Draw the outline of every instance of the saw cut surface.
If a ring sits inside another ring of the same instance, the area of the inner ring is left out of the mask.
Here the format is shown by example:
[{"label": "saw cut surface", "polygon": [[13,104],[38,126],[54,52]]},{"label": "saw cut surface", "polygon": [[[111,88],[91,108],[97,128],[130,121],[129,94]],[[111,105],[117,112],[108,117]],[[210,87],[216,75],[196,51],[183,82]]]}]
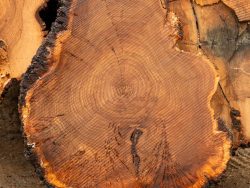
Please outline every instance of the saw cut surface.
[{"label": "saw cut surface", "polygon": [[224,3],[228,6],[234,10],[240,22],[241,21],[250,21],[250,2],[247,0],[223,0]]},{"label": "saw cut surface", "polygon": [[219,2],[221,0],[195,0],[196,3],[202,6],[207,5],[211,5]]},{"label": "saw cut surface", "polygon": [[4,83],[8,78],[13,77],[19,78],[25,72],[27,68],[30,64],[33,57],[42,41],[43,37],[43,33],[41,27],[38,22],[36,18],[37,11],[41,5],[46,1],[44,0],[1,0],[0,3],[0,90],[1,92]]},{"label": "saw cut surface", "polygon": [[69,15],[70,22],[67,31],[59,35],[49,60],[51,67],[30,89],[27,93],[23,113],[24,130],[29,144],[33,146],[34,151],[49,183],[57,187],[72,187],[76,188],[91,187],[185,187],[201,187],[210,178],[217,176],[224,170],[228,158],[229,143],[224,133],[216,131],[216,125],[213,118],[213,112],[210,106],[210,100],[215,91],[217,82],[215,71],[206,59],[200,56],[181,52],[173,48],[177,38],[178,19],[171,13],[166,14],[160,0],[95,0],[74,0]]}]

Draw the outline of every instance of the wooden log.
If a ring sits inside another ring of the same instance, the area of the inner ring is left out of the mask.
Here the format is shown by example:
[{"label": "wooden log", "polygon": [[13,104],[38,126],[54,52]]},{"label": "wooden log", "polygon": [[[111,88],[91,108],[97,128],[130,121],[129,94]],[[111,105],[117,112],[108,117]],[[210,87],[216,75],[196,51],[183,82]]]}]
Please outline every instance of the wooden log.
[{"label": "wooden log", "polygon": [[41,5],[46,1],[44,0],[1,0],[0,3],[0,77],[0,93],[3,88],[5,82],[11,77],[15,78],[19,78],[27,69],[31,62],[32,58],[36,52],[37,49],[41,44],[43,38],[43,34],[42,29],[40,25],[37,20],[37,11]]},{"label": "wooden log", "polygon": [[217,176],[224,170],[229,157],[229,151],[230,143],[227,139],[225,133],[219,132],[213,117],[213,111],[210,105],[210,100],[216,89],[218,79],[214,69],[210,62],[204,57],[174,49],[179,32],[179,21],[173,13],[167,12],[161,1],[157,0],[91,1],[74,0],[71,5],[65,0],[59,10],[57,21],[47,39],[40,49],[31,66],[25,75],[21,85],[21,107],[23,123],[28,145],[34,153],[47,181],[54,186],[59,187],[200,187],[206,183],[207,179]]},{"label": "wooden log", "polygon": [[250,21],[250,5],[248,1],[244,0],[222,0],[225,4],[234,10],[240,22],[241,21]]},{"label": "wooden log", "polygon": [[230,77],[230,73],[229,62],[235,52],[237,44],[237,40],[239,32],[238,23],[237,19],[233,11],[221,2],[210,6],[195,6],[195,13],[197,18],[197,22],[199,27],[199,39],[202,52],[211,60],[216,68],[217,72],[220,77],[220,85],[217,91],[217,95],[214,96],[213,105],[216,115],[215,117],[222,119],[231,130],[231,124],[232,120],[231,119],[230,112],[233,107],[232,100],[233,102],[234,95],[232,92],[233,88],[232,83]]},{"label": "wooden log", "polygon": [[[248,59],[246,55],[240,56],[236,55],[243,49],[250,45],[249,38],[249,31],[247,23],[240,23],[233,10],[222,2],[222,1],[210,6],[201,6],[191,0],[190,2],[179,0],[171,3],[176,6],[170,6],[170,10],[174,11],[185,23],[183,31],[183,39],[179,43],[178,47],[182,50],[189,51],[195,51],[197,49],[207,56],[213,63],[220,77],[219,86],[216,93],[211,101],[213,109],[215,110],[215,117],[218,121],[224,123],[218,123],[225,125],[232,136],[233,142],[233,147],[238,147],[241,143],[249,142],[249,128],[250,126],[248,118],[248,101],[246,97],[249,92],[246,86],[248,81],[247,75],[233,68],[237,63],[234,62],[247,62],[244,58]],[[193,13],[195,16],[184,17],[183,12],[187,13],[191,5],[193,8]],[[196,40],[200,47],[195,49],[196,45],[185,41],[195,41]],[[195,24],[197,27],[197,36],[191,31]],[[238,116],[232,115],[236,110],[242,115]],[[245,88],[243,94],[242,90],[243,86]]]}]

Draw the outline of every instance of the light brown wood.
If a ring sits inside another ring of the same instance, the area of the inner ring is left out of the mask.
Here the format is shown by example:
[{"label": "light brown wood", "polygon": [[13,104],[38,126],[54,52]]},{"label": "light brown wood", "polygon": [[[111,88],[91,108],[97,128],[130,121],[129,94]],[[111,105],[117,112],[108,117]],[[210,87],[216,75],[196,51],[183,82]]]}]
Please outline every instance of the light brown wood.
[{"label": "light brown wood", "polygon": [[219,2],[221,0],[195,0],[196,3],[203,6],[206,5],[211,5]]},{"label": "light brown wood", "polygon": [[248,0],[222,0],[225,4],[234,10],[240,22],[241,21],[250,21],[250,4]]},{"label": "light brown wood", "polygon": [[[184,28],[183,39],[179,41],[178,47],[182,50],[189,51],[199,51],[208,57],[215,67],[220,77],[220,84],[211,102],[211,104],[215,112],[215,118],[225,126],[228,132],[232,135],[233,143],[233,147],[238,147],[240,143],[244,143],[248,139],[245,132],[246,128],[247,111],[243,110],[248,106],[237,100],[237,96],[238,88],[242,87],[239,81],[236,83],[240,86],[233,84],[235,77],[231,75],[232,73],[230,66],[232,58],[235,62],[235,54],[237,54],[237,50],[241,48],[241,46],[246,46],[250,45],[247,24],[240,24],[233,10],[222,2],[219,2],[210,6],[201,6],[192,1],[187,2],[187,1],[178,0],[171,3],[177,5],[169,8],[176,13],[185,23]],[[193,8],[192,12],[187,14],[196,16],[183,16],[183,12],[188,12],[186,8],[191,6]],[[193,44],[193,46],[186,42],[187,40],[191,41],[191,38],[194,42],[196,39],[200,48],[193,48],[198,45]],[[234,110],[239,111],[242,117],[235,117],[231,115]],[[197,26],[197,35],[190,31],[195,25]]]},{"label": "light brown wood", "polygon": [[178,48],[179,48],[185,51],[197,53],[198,52],[199,44],[199,36],[198,29],[196,23],[196,15],[194,14],[193,5],[190,1],[184,0],[178,0],[174,1],[170,1],[169,4],[169,10],[175,13],[178,17],[180,19],[182,32],[182,36],[181,40],[178,40],[177,43]]},{"label": "light brown wood", "polygon": [[4,84],[10,77],[14,77],[18,78],[25,72],[27,68],[30,64],[33,57],[42,41],[43,37],[42,29],[38,22],[36,18],[36,13],[38,9],[44,2],[44,0],[1,0],[0,3],[0,77],[0,92],[2,89]]},{"label": "light brown wood", "polygon": [[237,44],[237,40],[239,31],[237,18],[234,15],[233,11],[221,2],[212,6],[195,6],[195,12],[197,17],[197,21],[199,28],[199,39],[202,51],[210,60],[214,65],[220,77],[220,85],[217,92],[220,96],[222,92],[226,95],[224,97],[223,94],[221,99],[215,98],[214,104],[217,103],[214,107],[216,112],[216,117],[223,119],[227,126],[231,128],[231,121],[230,112],[232,105],[229,101],[233,101],[232,85],[229,73],[229,62],[235,52]]},{"label": "light brown wood", "polygon": [[234,89],[235,97],[233,101],[237,105],[239,106],[239,109],[241,113],[242,129],[244,135],[247,140],[250,140],[250,120],[249,115],[250,111],[250,98],[249,100],[250,92],[249,86],[250,82],[250,55],[249,57],[250,51],[250,47],[248,46],[243,46],[237,51],[230,64],[230,74],[231,80],[233,80],[232,84]]},{"label": "light brown wood", "polygon": [[[206,183],[207,179],[219,175],[225,168],[229,155],[229,149],[230,145],[224,133],[217,131],[216,124],[213,117],[213,111],[210,106],[210,100],[216,89],[218,78],[212,65],[206,58],[174,49],[178,34],[179,21],[173,13],[167,13],[159,0],[125,0],[121,1],[113,0],[108,1],[96,0],[75,0],[73,4],[69,15],[70,21],[67,31],[59,35],[49,60],[50,68],[27,92],[26,101],[22,109],[24,129],[29,144],[38,157],[38,161],[45,173],[46,180],[57,187],[157,187],[200,187]],[[27,75],[22,83],[28,83],[29,79]]]}]

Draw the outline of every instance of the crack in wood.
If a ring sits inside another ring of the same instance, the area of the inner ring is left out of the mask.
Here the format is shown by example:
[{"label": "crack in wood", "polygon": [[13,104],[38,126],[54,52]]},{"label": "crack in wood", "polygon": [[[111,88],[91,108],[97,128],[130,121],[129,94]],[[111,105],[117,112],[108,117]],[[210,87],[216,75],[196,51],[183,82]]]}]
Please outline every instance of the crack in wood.
[{"label": "crack in wood", "polygon": [[5,41],[1,39],[0,40],[0,64],[3,62],[7,61],[8,57],[7,49],[7,45]]},{"label": "crack in wood", "polygon": [[199,45],[198,46],[199,50],[201,48],[200,41],[200,31],[199,26],[198,19],[195,9],[193,0],[190,0],[190,2],[193,12],[195,20],[195,21],[197,32]]},{"label": "crack in wood", "polygon": [[143,133],[143,131],[140,131],[142,130],[136,128],[133,132],[131,136],[130,140],[132,144],[131,145],[131,151],[133,162],[135,169],[136,174],[138,177],[139,173],[140,161],[140,156],[138,154],[137,147],[136,147],[138,143],[138,141],[140,137]]}]

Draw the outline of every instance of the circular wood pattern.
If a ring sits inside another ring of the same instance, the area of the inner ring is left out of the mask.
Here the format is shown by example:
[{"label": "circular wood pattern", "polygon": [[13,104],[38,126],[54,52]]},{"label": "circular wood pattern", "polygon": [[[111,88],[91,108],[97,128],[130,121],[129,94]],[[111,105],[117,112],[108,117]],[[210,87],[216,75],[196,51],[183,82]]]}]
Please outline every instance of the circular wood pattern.
[{"label": "circular wood pattern", "polygon": [[32,146],[40,164],[44,170],[46,179],[49,183],[57,187],[72,187],[76,188],[93,187],[201,187],[207,179],[219,175],[225,167],[228,157],[229,142],[224,133],[216,131],[216,125],[212,117],[213,113],[210,107],[210,100],[216,88],[217,81],[215,71],[206,59],[199,56],[181,52],[173,48],[177,38],[178,19],[171,13],[166,14],[160,0],[104,0],[89,1],[74,0],[69,15],[70,24],[67,31],[59,35],[49,60],[51,64],[49,71],[38,80],[27,93],[26,104],[22,109],[23,113],[24,131],[27,137],[28,144]]}]

